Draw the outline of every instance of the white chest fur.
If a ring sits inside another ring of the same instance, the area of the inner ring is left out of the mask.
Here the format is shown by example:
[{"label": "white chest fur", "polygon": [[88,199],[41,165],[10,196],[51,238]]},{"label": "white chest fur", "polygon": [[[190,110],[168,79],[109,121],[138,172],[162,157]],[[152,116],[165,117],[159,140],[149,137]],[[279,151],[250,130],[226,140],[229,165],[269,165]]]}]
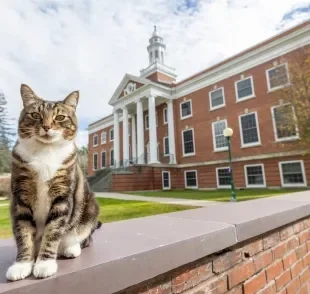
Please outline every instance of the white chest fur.
[{"label": "white chest fur", "polygon": [[74,150],[74,146],[73,142],[69,142],[49,144],[43,144],[31,139],[20,139],[20,143],[16,146],[16,151],[24,160],[28,162],[31,166],[37,173],[40,179],[45,182],[53,178],[55,173],[61,166],[63,162]]},{"label": "white chest fur", "polygon": [[36,222],[37,230],[36,239],[39,239],[44,230],[44,226],[50,207],[50,203],[48,193],[49,188],[47,182],[48,180],[52,179],[55,173],[61,166],[63,162],[74,150],[74,146],[73,142],[57,143],[49,145],[42,144],[30,139],[24,140],[22,138],[16,148],[16,152],[21,156],[21,158],[28,162],[29,164],[38,175],[37,186],[37,197],[36,206],[34,212],[34,218]]}]

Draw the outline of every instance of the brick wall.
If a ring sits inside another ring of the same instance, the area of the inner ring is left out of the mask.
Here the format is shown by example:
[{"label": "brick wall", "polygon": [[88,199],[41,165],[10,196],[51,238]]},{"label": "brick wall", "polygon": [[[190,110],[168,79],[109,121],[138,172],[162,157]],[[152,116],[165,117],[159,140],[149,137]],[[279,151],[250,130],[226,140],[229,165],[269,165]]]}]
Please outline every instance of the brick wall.
[{"label": "brick wall", "polygon": [[[273,62],[284,63],[300,50],[297,50],[292,53],[287,54],[275,59],[247,70],[238,74],[222,80],[198,90],[176,100],[174,104],[174,112],[176,139],[175,143],[178,163],[190,163],[223,159],[227,156],[225,151],[220,152],[214,151],[212,129],[212,123],[218,120],[227,120],[227,125],[232,128],[234,132],[231,143],[234,156],[240,157],[245,156],[250,156],[261,153],[264,154],[291,150],[296,145],[295,142],[276,142],[273,126],[271,111],[271,107],[279,105],[279,91],[268,92],[266,70],[274,67]],[[253,147],[241,147],[241,143],[240,130],[238,116],[246,113],[247,110],[248,113],[257,112],[257,124],[258,122],[261,145]],[[255,97],[242,101],[236,101],[235,82],[241,79],[242,74],[244,78],[252,76]],[[194,156],[183,157],[181,132],[187,128],[194,128],[195,146],[196,151]],[[224,87],[225,106],[214,110],[210,110],[209,92],[215,89],[215,85],[218,88]],[[186,100],[191,100],[192,106],[192,117],[180,120],[180,104]]]},{"label": "brick wall", "polygon": [[[112,180],[112,191],[116,192],[123,191],[159,190],[162,189],[162,171],[169,171],[171,180],[171,189],[185,189],[185,180],[184,172],[188,170],[197,170],[198,189],[217,188],[216,168],[229,166],[226,164],[209,165],[201,166],[190,166],[186,168],[166,167],[135,166],[131,168],[132,174],[114,174]],[[233,168],[235,184],[237,188],[246,188],[246,183],[244,166],[251,164],[263,164],[264,166],[265,179],[267,187],[281,187],[281,177],[279,167],[279,162],[283,161],[302,160],[304,164],[306,180],[308,184],[310,179],[306,176],[310,174],[310,156],[287,156],[289,157],[273,158],[261,160],[241,161],[233,163]]]},{"label": "brick wall", "polygon": [[[163,82],[169,84],[170,84],[176,81],[175,80],[175,79],[167,75],[160,72],[155,72],[150,75],[146,77],[148,79],[155,82]],[[169,86],[168,84],[167,86]]]},{"label": "brick wall", "polygon": [[117,293],[120,294],[175,294],[179,293],[190,294],[219,294],[223,293],[234,294],[272,294],[276,293],[287,294],[305,294],[310,293],[310,218],[306,218],[253,239],[242,243],[202,259],[169,272],[150,280]]}]

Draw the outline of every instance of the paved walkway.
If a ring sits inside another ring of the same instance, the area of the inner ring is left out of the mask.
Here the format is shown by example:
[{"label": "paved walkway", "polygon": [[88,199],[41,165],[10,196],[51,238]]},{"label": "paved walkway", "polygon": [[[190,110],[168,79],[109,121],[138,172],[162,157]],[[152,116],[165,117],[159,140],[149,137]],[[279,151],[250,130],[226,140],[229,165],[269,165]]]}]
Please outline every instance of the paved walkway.
[{"label": "paved walkway", "polygon": [[216,202],[204,200],[200,200],[180,199],[171,198],[155,197],[150,197],[140,196],[125,194],[109,192],[97,192],[95,193],[97,197],[108,198],[124,200],[144,201],[149,202],[153,202],[169,204],[187,205],[192,206],[200,206],[202,207],[214,205],[218,205],[219,203],[220,202]]}]

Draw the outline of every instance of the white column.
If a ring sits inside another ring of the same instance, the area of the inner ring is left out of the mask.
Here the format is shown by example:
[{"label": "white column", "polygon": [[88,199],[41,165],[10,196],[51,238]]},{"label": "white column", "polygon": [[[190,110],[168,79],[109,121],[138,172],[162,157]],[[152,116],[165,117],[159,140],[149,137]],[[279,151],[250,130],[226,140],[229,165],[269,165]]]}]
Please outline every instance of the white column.
[{"label": "white column", "polygon": [[143,111],[143,107],[141,99],[140,98],[137,102],[137,136],[138,134],[137,141],[137,152],[138,162],[139,164],[143,164],[145,163],[144,158],[144,124]]},{"label": "white column", "polygon": [[174,101],[170,100],[167,103],[167,108],[168,126],[168,135],[170,160],[169,164],[176,164],[175,142],[174,120],[173,103],[173,102]]},{"label": "white column", "polygon": [[150,164],[155,163],[160,163],[158,162],[157,149],[157,137],[156,118],[156,117],[155,96],[151,94],[148,98],[148,102],[149,122],[149,131],[150,151]]},{"label": "white column", "polygon": [[132,130],[131,128],[132,145],[132,156],[134,160],[137,156],[136,143],[136,119],[134,113],[131,118],[131,126]]},{"label": "white column", "polygon": [[129,155],[129,139],[128,126],[129,128],[128,121],[128,110],[126,105],[123,109],[123,165],[126,166],[128,165]]},{"label": "white column", "polygon": [[114,164],[116,164],[116,167],[119,167],[120,159],[120,149],[119,132],[119,115],[118,110],[114,110]]}]

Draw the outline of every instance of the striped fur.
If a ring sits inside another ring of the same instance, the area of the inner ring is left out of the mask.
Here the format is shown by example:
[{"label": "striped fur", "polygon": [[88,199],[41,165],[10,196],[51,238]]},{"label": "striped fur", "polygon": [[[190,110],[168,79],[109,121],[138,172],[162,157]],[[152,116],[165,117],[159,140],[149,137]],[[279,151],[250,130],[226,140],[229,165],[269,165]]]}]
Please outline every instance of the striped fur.
[{"label": "striped fur", "polygon": [[7,279],[12,281],[23,279],[32,273],[38,278],[43,278],[53,275],[57,270],[56,258],[60,255],[70,258],[76,257],[81,253],[81,249],[90,245],[93,232],[102,225],[98,221],[99,207],[78,164],[77,157],[77,150],[74,141],[78,127],[75,112],[79,96],[78,92],[72,92],[64,101],[52,102],[46,101],[40,98],[26,85],[21,85],[21,91],[24,107],[20,116],[18,128],[19,138],[12,152],[12,174],[11,189],[12,193],[11,210],[13,229],[17,247],[17,253],[16,262],[7,270]]}]

